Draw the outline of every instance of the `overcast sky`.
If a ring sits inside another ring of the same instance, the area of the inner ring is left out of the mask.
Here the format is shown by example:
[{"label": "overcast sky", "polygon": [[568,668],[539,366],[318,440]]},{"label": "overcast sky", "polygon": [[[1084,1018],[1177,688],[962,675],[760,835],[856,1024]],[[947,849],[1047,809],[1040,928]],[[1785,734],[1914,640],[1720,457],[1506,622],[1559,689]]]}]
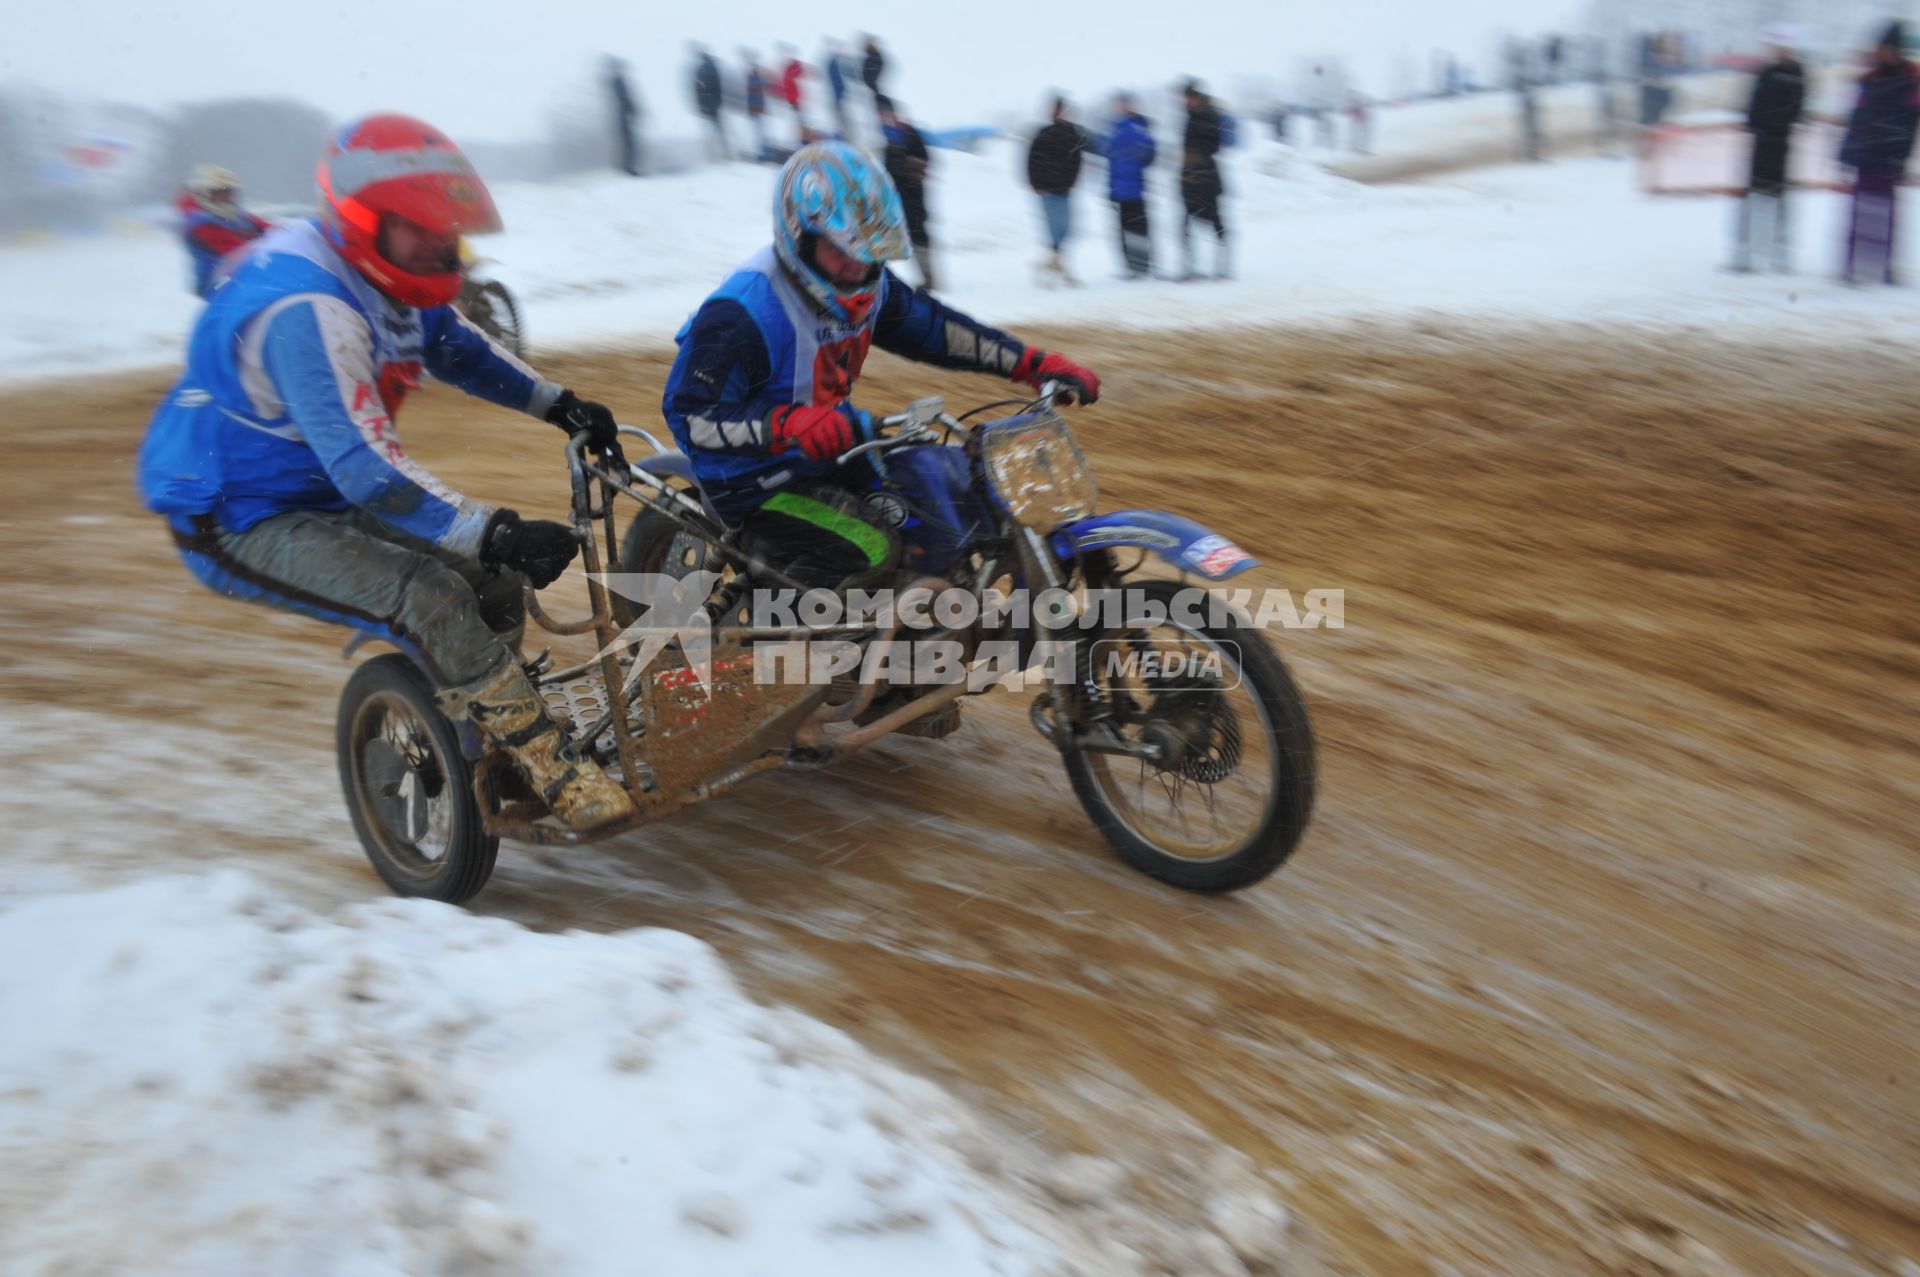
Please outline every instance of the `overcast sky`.
[{"label": "overcast sky", "polygon": [[1128,0],[1056,0],[1037,6],[978,0],[919,4],[852,0],[809,8],[786,0],[567,0],[548,6],[493,0],[312,0],[291,5],[259,0],[43,0],[13,7],[0,48],[0,82],[28,81],[60,92],[159,107],[222,95],[292,95],[342,117],[382,108],[415,113],[462,137],[503,141],[538,136],[553,109],[592,99],[600,54],[629,58],[636,86],[657,124],[686,131],[686,41],[703,40],[729,60],[743,43],[770,57],[775,41],[790,41],[815,62],[823,35],[876,31],[895,63],[888,85],[927,124],[952,125],[1030,107],[1050,85],[1090,97],[1120,85],[1155,87],[1192,73],[1227,91],[1245,75],[1292,72],[1301,58],[1344,55],[1366,91],[1389,92],[1405,68],[1416,68],[1424,85],[1435,48],[1482,61],[1502,31],[1533,35],[1569,26],[1585,7],[1581,0],[1215,0],[1149,4]]}]

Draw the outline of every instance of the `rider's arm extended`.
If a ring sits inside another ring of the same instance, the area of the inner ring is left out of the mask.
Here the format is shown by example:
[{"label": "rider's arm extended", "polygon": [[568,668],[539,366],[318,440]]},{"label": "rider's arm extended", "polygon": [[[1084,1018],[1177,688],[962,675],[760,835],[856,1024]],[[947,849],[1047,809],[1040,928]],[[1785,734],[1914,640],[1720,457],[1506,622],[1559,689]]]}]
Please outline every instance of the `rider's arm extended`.
[{"label": "rider's arm extended", "polygon": [[404,453],[380,394],[371,334],[364,319],[342,300],[314,294],[280,307],[270,318],[260,347],[263,366],[285,408],[332,482],[347,500],[404,532],[464,555],[477,556],[493,507],[467,498],[447,487]]},{"label": "rider's arm extended", "polygon": [[694,317],[682,345],[684,353],[667,387],[662,410],[677,439],[688,451],[765,452],[771,444],[770,413],[780,405],[764,395],[771,378],[771,365],[764,336],[745,308],[737,301],[718,297],[705,303]]},{"label": "rider's arm extended", "polygon": [[987,326],[904,282],[889,270],[882,274],[882,295],[874,329],[875,342],[883,349],[903,357],[948,368],[991,373],[1010,378],[1026,352],[1026,346],[1011,335]]},{"label": "rider's arm extended", "polygon": [[562,392],[560,384],[542,379],[530,366],[499,345],[451,306],[422,310],[424,337],[423,361],[428,372],[437,379],[495,404],[542,418]]},{"label": "rider's arm extended", "polygon": [[222,222],[209,218],[201,218],[189,222],[186,233],[189,239],[202,250],[216,257],[222,256],[255,237]]}]

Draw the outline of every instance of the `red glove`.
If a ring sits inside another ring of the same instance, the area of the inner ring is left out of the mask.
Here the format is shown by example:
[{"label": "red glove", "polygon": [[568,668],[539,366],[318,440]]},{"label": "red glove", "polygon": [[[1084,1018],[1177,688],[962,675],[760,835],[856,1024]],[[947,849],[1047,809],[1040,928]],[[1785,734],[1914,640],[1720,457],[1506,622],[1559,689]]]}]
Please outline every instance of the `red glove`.
[{"label": "red glove", "polygon": [[1100,380],[1096,374],[1062,356],[1028,348],[1010,376],[1012,380],[1029,385],[1037,390],[1048,380],[1060,382],[1083,404],[1096,403],[1100,390]]},{"label": "red glove", "polygon": [[769,418],[775,453],[795,447],[815,463],[828,463],[853,447],[865,431],[866,415],[844,401],[831,405],[791,404],[776,408]]}]

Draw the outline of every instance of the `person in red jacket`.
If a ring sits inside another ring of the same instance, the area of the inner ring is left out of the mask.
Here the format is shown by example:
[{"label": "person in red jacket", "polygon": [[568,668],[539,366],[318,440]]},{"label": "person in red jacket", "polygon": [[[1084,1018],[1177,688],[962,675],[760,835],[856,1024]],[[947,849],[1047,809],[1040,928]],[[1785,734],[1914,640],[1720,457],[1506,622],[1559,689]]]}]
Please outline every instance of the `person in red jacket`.
[{"label": "person in red jacket", "polygon": [[793,111],[797,134],[801,135],[801,144],[805,143],[804,133],[806,129],[803,107],[803,79],[806,73],[805,64],[800,61],[795,50],[783,44],[779,51],[786,55],[776,90],[779,97]]},{"label": "person in red jacket", "polygon": [[178,209],[182,217],[181,232],[190,255],[194,273],[193,287],[197,295],[205,299],[220,280],[216,268],[223,257],[270,230],[270,224],[240,207],[238,181],[230,171],[212,164],[201,164],[191,172],[179,198]]}]

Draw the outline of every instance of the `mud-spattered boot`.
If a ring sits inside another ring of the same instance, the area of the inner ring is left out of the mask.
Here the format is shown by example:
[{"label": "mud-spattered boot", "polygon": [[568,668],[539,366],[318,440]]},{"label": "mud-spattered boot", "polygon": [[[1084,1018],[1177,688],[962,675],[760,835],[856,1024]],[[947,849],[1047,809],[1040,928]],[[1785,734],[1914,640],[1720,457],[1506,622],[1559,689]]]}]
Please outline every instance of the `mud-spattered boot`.
[{"label": "mud-spattered boot", "polygon": [[491,743],[510,755],[557,818],[577,833],[593,833],[632,816],[635,809],[627,793],[590,760],[570,761],[560,753],[566,737],[547,713],[539,694],[518,663],[510,657],[500,667],[472,683],[440,692],[438,700],[450,717],[469,719]]}]

